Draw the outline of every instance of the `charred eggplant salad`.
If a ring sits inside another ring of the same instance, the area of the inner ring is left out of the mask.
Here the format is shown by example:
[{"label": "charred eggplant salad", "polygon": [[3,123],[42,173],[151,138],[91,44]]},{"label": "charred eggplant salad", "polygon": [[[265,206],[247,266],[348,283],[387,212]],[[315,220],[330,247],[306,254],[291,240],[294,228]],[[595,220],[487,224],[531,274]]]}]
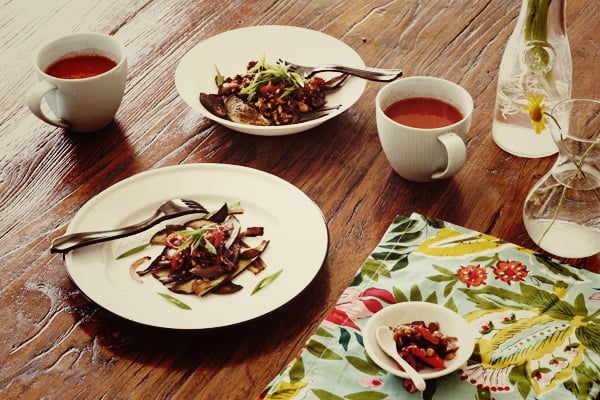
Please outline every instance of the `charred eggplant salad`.
[{"label": "charred eggplant salad", "polygon": [[250,61],[246,68],[246,72],[232,77],[223,77],[216,66],[217,73],[215,80],[217,87],[217,93],[208,94],[200,93],[199,99],[201,103],[208,111],[217,116],[238,123],[262,126],[285,125],[293,124],[320,117],[324,113],[340,106],[326,107],[326,93],[339,87],[348,76],[344,74],[337,76],[327,81],[318,77],[306,78],[302,75],[291,71],[289,65],[282,61],[275,63],[267,63],[264,57],[257,61]]},{"label": "charred eggplant salad", "polygon": [[[244,287],[233,282],[233,278],[246,269],[257,275],[268,267],[261,256],[269,244],[269,240],[261,239],[257,245],[251,246],[245,240],[250,237],[262,237],[265,229],[259,226],[243,228],[236,215],[244,212],[239,204],[230,207],[225,203],[220,209],[209,213],[200,218],[189,221],[183,224],[170,224],[152,236],[149,245],[163,246],[161,253],[154,260],[147,256],[138,259],[130,265],[130,274],[134,280],[143,283],[142,276],[151,275],[172,292],[202,296],[208,293],[227,294],[239,291]],[[281,270],[258,282],[252,294],[264,287],[278,276]],[[142,245],[121,254],[118,258],[122,258],[144,250],[148,245]],[[140,268],[149,261],[148,267]]]}]

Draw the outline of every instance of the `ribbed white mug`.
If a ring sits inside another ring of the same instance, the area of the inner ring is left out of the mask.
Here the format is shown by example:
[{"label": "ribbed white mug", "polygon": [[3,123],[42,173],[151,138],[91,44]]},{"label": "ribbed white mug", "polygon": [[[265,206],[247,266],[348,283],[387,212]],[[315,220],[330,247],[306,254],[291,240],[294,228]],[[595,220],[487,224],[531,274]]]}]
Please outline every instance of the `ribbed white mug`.
[{"label": "ribbed white mug", "polygon": [[[376,97],[376,118],[379,137],[385,154],[393,169],[402,177],[408,180],[418,182],[427,182],[451,177],[461,169],[466,160],[466,148],[465,141],[470,127],[473,108],[473,100],[469,93],[462,87],[454,83],[443,79],[432,77],[417,76],[402,78],[388,84],[381,89]],[[460,121],[444,127],[427,129],[408,126],[398,123],[385,114],[385,110],[394,103],[401,100],[416,97],[425,97],[440,100],[456,107],[461,113],[463,117]]]},{"label": "ribbed white mug", "polygon": [[[113,120],[123,98],[126,80],[127,61],[125,46],[112,36],[100,33],[75,33],[53,40],[41,48],[36,57],[35,66],[38,81],[29,91],[27,95],[27,102],[30,109],[37,117],[49,124],[79,132],[86,132],[99,130],[107,125]],[[116,62],[116,66],[108,71],[98,75],[79,79],[63,79],[49,75],[45,71],[51,64],[64,57],[80,54],[90,54],[92,53],[109,58]],[[42,109],[42,101],[45,97],[47,104],[54,115],[50,115]]]}]

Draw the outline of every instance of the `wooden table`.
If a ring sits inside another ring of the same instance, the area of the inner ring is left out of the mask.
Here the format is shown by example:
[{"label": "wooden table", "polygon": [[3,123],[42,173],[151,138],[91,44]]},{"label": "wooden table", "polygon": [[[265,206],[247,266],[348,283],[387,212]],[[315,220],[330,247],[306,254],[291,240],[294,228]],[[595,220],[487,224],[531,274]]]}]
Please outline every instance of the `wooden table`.
[{"label": "wooden table", "polygon": [[[493,142],[490,134],[498,68],[504,46],[514,26],[521,1],[352,1],[166,1],[66,0],[59,2],[28,1],[3,3],[0,16],[3,67],[0,71],[0,207],[0,391],[1,398],[124,399],[253,399],[295,355],[332,306],[395,216],[419,212],[535,249],[522,224],[522,203],[529,189],[550,167],[555,159],[520,159],[503,152]],[[330,237],[328,257],[314,281],[294,300],[268,315],[230,327],[199,331],[176,331],[143,326],[110,314],[86,299],[68,277],[61,257],[49,253],[52,238],[62,235],[78,209],[94,195],[125,178],[154,168],[198,162],[227,163],[252,167],[274,174],[297,186],[318,204],[326,219]],[[403,68],[405,76],[428,75],[449,79],[464,86],[474,97],[475,111],[468,141],[468,163],[453,179],[427,184],[408,183],[392,171],[382,151],[376,132],[374,98],[382,83],[369,82],[362,98],[346,113],[309,132],[283,137],[261,137],[232,132],[202,117],[183,103],[174,86],[174,72],[179,61],[197,42],[230,29],[263,24],[294,25],[322,31],[352,46],[370,66]],[[75,134],[43,124],[24,106],[25,93],[35,80],[32,65],[35,51],[47,38],[75,31],[97,31],[115,35],[128,47],[129,67],[126,95],[114,123],[96,134]],[[581,0],[569,0],[567,15],[574,70],[573,96],[599,97],[600,88],[596,67],[600,3]],[[597,272],[600,267],[598,256],[569,262]]]}]

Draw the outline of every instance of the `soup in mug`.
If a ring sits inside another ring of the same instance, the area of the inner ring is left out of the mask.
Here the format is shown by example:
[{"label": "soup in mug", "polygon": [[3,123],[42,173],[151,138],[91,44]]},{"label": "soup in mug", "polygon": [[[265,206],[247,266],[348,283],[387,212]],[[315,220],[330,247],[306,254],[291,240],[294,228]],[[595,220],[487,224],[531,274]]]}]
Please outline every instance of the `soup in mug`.
[{"label": "soup in mug", "polygon": [[47,74],[57,78],[66,79],[79,79],[91,77],[105,73],[115,67],[117,63],[111,59],[97,54],[80,54],[66,57],[52,63],[45,71]]},{"label": "soup in mug", "polygon": [[451,125],[458,122],[464,118],[461,112],[454,106],[438,99],[426,97],[414,97],[400,100],[395,102],[385,109],[384,113],[390,118],[399,123],[408,126],[416,128],[427,129],[439,128]]}]

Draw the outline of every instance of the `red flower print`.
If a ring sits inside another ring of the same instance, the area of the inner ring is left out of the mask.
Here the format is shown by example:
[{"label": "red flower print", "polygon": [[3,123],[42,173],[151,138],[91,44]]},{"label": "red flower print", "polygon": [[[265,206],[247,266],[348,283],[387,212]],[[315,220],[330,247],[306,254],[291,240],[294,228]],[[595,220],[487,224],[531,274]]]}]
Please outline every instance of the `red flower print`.
[{"label": "red flower print", "polygon": [[524,281],[529,272],[526,266],[518,262],[514,261],[501,261],[496,264],[498,265],[491,267],[493,268],[496,279],[502,280],[510,285],[512,281]]},{"label": "red flower print", "polygon": [[461,266],[456,274],[461,282],[466,284],[468,287],[484,285],[487,278],[487,273],[485,269],[479,265],[470,265],[466,266]]}]

